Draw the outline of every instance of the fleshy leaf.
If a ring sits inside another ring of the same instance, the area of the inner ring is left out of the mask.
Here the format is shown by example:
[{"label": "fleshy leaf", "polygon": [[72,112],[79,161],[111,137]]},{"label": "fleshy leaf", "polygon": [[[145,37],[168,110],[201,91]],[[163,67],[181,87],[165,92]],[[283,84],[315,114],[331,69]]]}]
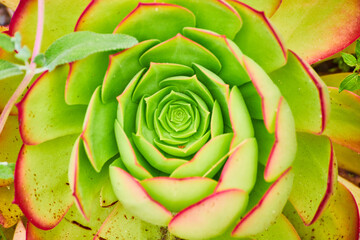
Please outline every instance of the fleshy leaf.
[{"label": "fleshy leaf", "polygon": [[13,76],[21,75],[23,72],[14,64],[10,62],[0,59],[0,80],[6,78]]},{"label": "fleshy leaf", "polygon": [[37,144],[66,135],[80,133],[81,131],[86,106],[70,106],[65,103],[64,96],[65,82],[68,67],[62,67],[50,73],[46,72],[39,77],[34,83],[20,103],[17,106],[19,110],[20,132],[24,143],[29,144]]},{"label": "fleshy leaf", "polygon": [[224,166],[216,188],[216,192],[228,189],[241,189],[248,193],[251,191],[255,184],[256,179],[257,163],[257,144],[256,139],[253,138],[245,140],[236,147],[233,153],[232,153]]},{"label": "fleshy leaf", "polygon": [[275,142],[271,150],[266,166],[265,170],[264,177],[266,181],[274,181],[278,177],[290,166],[295,158],[295,155],[297,150],[297,146],[295,128],[294,120],[292,116],[290,108],[285,99],[282,97],[279,102],[276,118],[275,137]]},{"label": "fleshy leaf", "polygon": [[[17,118],[17,116],[9,116],[4,128],[0,135],[0,164],[4,164],[9,163],[10,165],[16,163],[18,153],[21,147],[22,143],[18,128],[19,128]],[[14,177],[13,171],[11,171],[11,176],[9,175],[0,177],[0,187],[6,186],[12,182]],[[9,166],[0,166],[0,168],[8,168]]]},{"label": "fleshy leaf", "polygon": [[[72,147],[75,141],[76,136],[71,135],[46,142],[35,146],[23,145],[16,165],[15,174],[15,198],[14,202],[19,206],[27,218],[31,219],[33,224],[40,228],[45,230],[50,229],[57,225],[62,219],[72,204],[73,200],[69,186],[67,174]],[[49,191],[49,189],[54,189],[54,191]]]},{"label": "fleshy leaf", "polygon": [[102,87],[102,101],[106,102],[110,101],[119,95],[126,87],[134,75],[138,72],[143,68],[140,64],[138,60],[141,55],[150,48],[159,42],[156,40],[147,40],[139,43],[131,48],[124,50],[119,53],[112,55],[110,55],[110,59],[109,63],[108,68],[105,75]]},{"label": "fleshy leaf", "polygon": [[287,64],[283,67],[276,71],[271,73],[270,76],[279,88],[283,96],[285,97],[289,104],[295,120],[296,129],[300,131],[305,131],[315,133],[321,133],[325,128],[329,112],[329,96],[326,90],[326,86],[323,82],[310,66],[294,53],[294,52],[289,51]]},{"label": "fleshy leaf", "polygon": [[[187,1],[179,0],[160,0],[163,2],[171,3],[182,6],[188,9],[193,12],[196,17],[196,25],[198,28],[207,29],[218,33],[226,36],[232,40],[241,27],[242,23],[241,17],[239,15],[228,3],[224,1],[212,0],[202,1],[204,0]],[[213,18],[209,22],[209,16],[217,16]]]},{"label": "fleshy leaf", "polygon": [[[360,36],[360,13],[358,9],[359,4],[358,0],[323,0],[315,2],[311,1],[306,2],[294,0],[290,0],[282,2],[276,13],[271,17],[271,21],[277,29],[280,35],[282,36],[287,47],[297,53],[306,61],[311,64],[330,56],[346,47]],[[345,13],[340,15],[337,13]],[[303,7],[306,3],[306,8]],[[298,11],[302,9],[305,11]]]},{"label": "fleshy leaf", "polygon": [[108,177],[108,168],[104,167],[100,173],[96,172],[90,162],[85,151],[84,143],[80,137],[76,141],[73,148],[70,161],[69,168],[69,183],[77,206],[80,212],[81,212],[85,219],[89,220],[90,218],[91,210],[94,204],[99,204],[99,197],[102,185]]},{"label": "fleshy leaf", "polygon": [[334,142],[333,141],[333,145],[336,158],[338,165],[339,168],[347,170],[349,172],[356,173],[354,174],[360,175],[360,155],[359,153],[341,145]]},{"label": "fleshy leaf", "polygon": [[212,194],[199,202],[185,209],[177,214],[171,221],[168,227],[170,232],[179,237],[189,239],[204,239],[218,236],[222,234],[238,219],[245,209],[248,199],[248,195],[243,190],[231,189]]},{"label": "fleshy leaf", "polygon": [[359,126],[360,118],[360,96],[348,91],[345,91],[341,93],[338,93],[337,88],[329,87],[329,90],[331,98],[331,113],[329,121],[326,129],[323,134],[330,137],[332,141],[347,147],[359,153],[360,151],[360,130]]},{"label": "fleshy leaf", "polygon": [[337,181],[337,174],[333,150],[330,140],[326,137],[303,133],[298,133],[297,136],[298,148],[295,160],[293,164],[293,171],[295,175],[294,179],[293,188],[289,198],[289,200],[298,212],[305,224],[310,225],[316,221],[327,206],[330,198],[333,194],[335,190]]},{"label": "fleshy leaf", "polygon": [[105,220],[99,229],[94,238],[94,240],[98,240],[118,238],[127,239],[166,239],[166,232],[163,231],[163,227],[156,226],[149,223],[143,221],[129,213],[119,202],[113,210]]},{"label": "fleshy leaf", "polygon": [[222,65],[221,71],[217,75],[228,84],[235,85],[239,86],[246,82],[250,82],[250,79],[240,62],[243,54],[237,45],[229,39],[224,36],[218,34],[207,30],[195,28],[190,28],[188,27],[183,30],[183,35],[195,41],[208,49],[218,58]]},{"label": "fleshy leaf", "polygon": [[132,177],[129,173],[118,167],[114,166],[110,166],[110,176],[112,185],[115,193],[117,197],[125,208],[135,215],[140,216],[143,220],[156,225],[165,226],[169,223],[172,218],[172,214],[164,207],[150,197],[145,190],[136,179]]},{"label": "fleshy leaf", "polygon": [[107,69],[109,61],[109,52],[98,52],[86,57],[83,59],[70,63],[69,73],[66,81],[65,98],[66,103],[70,105],[82,104],[87,105],[89,102],[93,93],[98,86],[101,85]]},{"label": "fleshy leaf", "polygon": [[45,231],[40,229],[33,225],[33,223],[29,221],[27,227],[27,238],[25,239],[32,240],[63,239],[63,240],[82,239],[93,239],[98,230],[107,217],[112,211],[115,207],[103,208],[98,204],[93,204],[90,215],[92,216],[88,222],[76,207],[74,203],[65,216],[63,221],[62,221],[57,225],[53,228]]},{"label": "fleshy leaf", "polygon": [[201,200],[211,194],[214,190],[216,186],[216,181],[208,178],[202,178],[198,177],[177,179],[165,177],[156,177],[158,178],[147,179],[140,182],[143,187],[154,200],[159,202],[169,210],[173,212],[178,212],[191,205]]},{"label": "fleshy leaf", "polygon": [[228,108],[229,106],[229,112],[231,124],[232,129],[234,133],[234,139],[232,140],[231,147],[234,147],[239,144],[245,139],[249,138],[254,137],[254,131],[249,113],[245,104],[245,102],[238,88],[236,86],[231,90],[230,94]]},{"label": "fleshy leaf", "polygon": [[[41,44],[41,52],[44,52],[50,45],[54,41],[60,37],[73,31],[77,20],[84,8],[91,0],[80,0],[76,1],[70,0],[64,0],[60,2],[50,1],[46,1],[45,6],[44,26],[43,37]],[[37,23],[37,12],[38,2],[33,0],[31,1],[21,1],[18,6],[12,17],[9,28],[9,35],[14,36],[16,32],[20,32],[22,37],[22,45],[26,45],[31,49],[34,47]],[[55,15],[62,16],[68,16],[65,18],[56,18]]]},{"label": "fleshy leaf", "polygon": [[291,204],[287,204],[284,210],[284,214],[291,222],[302,239],[306,240],[317,239],[336,239],[353,240],[358,239],[359,233],[359,214],[357,204],[350,192],[341,184],[339,184],[335,196],[331,200],[329,207],[324,212],[321,218],[310,226],[305,226],[301,218],[297,215],[296,211]]},{"label": "fleshy leaf", "polygon": [[151,62],[164,63],[176,63],[186,65],[190,67],[195,63],[202,65],[215,73],[219,72],[221,68],[221,64],[217,58],[208,50],[202,46],[195,42],[185,37],[178,33],[176,36],[153,47],[143,54],[139,60],[142,66],[147,67],[149,66]]},{"label": "fleshy leaf", "polygon": [[80,137],[83,139],[86,152],[95,170],[99,172],[106,161],[107,161],[116,154],[118,153],[114,131],[114,122],[116,118],[117,104],[116,100],[108,103],[104,104],[101,99],[101,89],[102,88],[98,87],[93,94],[88,107],[84,122],[83,131]]},{"label": "fleshy leaf", "polygon": [[115,29],[114,33],[118,33],[130,35],[136,38],[137,40],[142,41],[150,39],[157,39],[161,41],[164,41],[174,36],[178,33],[185,27],[191,27],[195,26],[195,17],[193,13],[187,9],[177,5],[158,3],[154,2],[152,3],[140,3],[129,15],[125,17]]},{"label": "fleshy leaf", "polygon": [[245,68],[249,75],[257,91],[261,98],[261,102],[263,118],[265,123],[266,127],[270,133],[274,132],[275,128],[275,123],[276,113],[279,101],[281,97],[281,93],[277,87],[272,81],[266,72],[253,60],[247,56],[243,56],[243,61]]},{"label": "fleshy leaf", "polygon": [[236,0],[229,0],[230,4],[239,12],[243,21],[243,25],[233,41],[239,46],[243,53],[251,58],[261,66],[266,72],[270,72],[280,67],[286,63],[287,54],[285,48],[270,22],[265,16],[265,14],[254,9]]},{"label": "fleshy leaf", "polygon": [[[261,198],[257,205],[248,212],[240,221],[232,232],[232,236],[237,237],[250,237],[260,233],[272,225],[276,220],[281,213],[284,206],[285,206],[287,199],[290,194],[294,175],[290,169],[288,169],[274,182]],[[262,185],[266,184],[262,178],[261,172],[258,177],[258,181],[255,186],[255,190],[258,191],[263,187],[257,185]],[[250,195],[250,201],[252,201],[252,197]]]},{"label": "fleshy leaf", "polygon": [[282,0],[244,0],[240,1],[250,6],[259,11],[263,11],[267,17],[271,17],[276,11],[282,2]]},{"label": "fleshy leaf", "polygon": [[14,186],[12,183],[11,185],[4,187],[0,187],[0,225],[1,229],[3,227],[7,228],[11,227],[17,223],[17,222],[23,214],[17,205],[12,203],[14,196]]},{"label": "fleshy leaf", "polygon": [[272,239],[281,240],[301,240],[301,238],[300,237],[291,223],[282,213],[277,219],[276,222],[263,232],[257,235],[256,235],[255,239],[258,240],[274,240]]},{"label": "fleshy leaf", "polygon": [[169,177],[179,178],[199,176],[204,176],[208,171],[212,169],[213,166],[225,156],[226,156],[229,151],[230,146],[233,135],[234,134],[229,133],[223,134],[213,138],[204,145],[195,155],[190,161],[182,165],[175,170]]},{"label": "fleshy leaf", "polygon": [[137,40],[130,36],[119,34],[100,34],[92,32],[86,31],[78,32],[71,33],[62,37],[57,40],[47,49],[45,53],[46,61],[46,67],[51,71],[57,66],[66,63],[72,62],[86,57],[94,53],[101,52],[117,50],[128,48],[133,46],[137,44]]}]

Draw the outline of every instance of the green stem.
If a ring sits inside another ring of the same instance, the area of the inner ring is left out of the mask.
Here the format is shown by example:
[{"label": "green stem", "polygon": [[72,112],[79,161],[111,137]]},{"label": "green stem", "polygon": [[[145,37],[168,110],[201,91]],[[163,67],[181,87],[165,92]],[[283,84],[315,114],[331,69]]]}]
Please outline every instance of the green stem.
[{"label": "green stem", "polygon": [[43,33],[44,21],[44,0],[38,0],[38,11],[37,28],[34,47],[29,67],[25,61],[25,63],[28,68],[25,76],[22,81],[9,100],[6,105],[1,114],[0,119],[0,134],[1,134],[12,108],[17,100],[25,90],[30,83],[32,79],[36,73],[36,65],[33,61],[35,57],[39,54],[40,50]]},{"label": "green stem", "polygon": [[0,231],[2,239],[3,240],[7,240],[7,237],[6,239],[5,235],[3,231],[3,229],[0,225]]}]

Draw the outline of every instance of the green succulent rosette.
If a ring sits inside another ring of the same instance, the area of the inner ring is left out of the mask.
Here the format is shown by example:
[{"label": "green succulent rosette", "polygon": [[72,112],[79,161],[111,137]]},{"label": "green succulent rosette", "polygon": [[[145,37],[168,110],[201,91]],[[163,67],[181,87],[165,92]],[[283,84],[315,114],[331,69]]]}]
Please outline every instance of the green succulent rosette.
[{"label": "green succulent rosette", "polygon": [[[347,213],[358,211],[349,191],[341,185],[337,186],[337,166],[330,138],[321,135],[325,130],[330,107],[329,93],[326,86],[309,65],[291,50],[287,50],[265,14],[236,0],[222,1],[127,1],[91,1],[78,20],[74,31],[128,34],[138,39],[139,44],[120,52],[96,53],[84,59],[42,74],[34,83],[18,105],[21,137],[24,143],[20,151],[15,171],[15,201],[28,219],[27,234],[28,239],[222,239],[243,238],[266,239],[306,239],[308,227],[326,217],[327,226],[332,225],[334,215],[341,223],[329,233],[335,236],[345,230],[349,240],[358,234],[358,216],[351,215],[351,225],[344,224]],[[338,213],[338,203],[349,202],[345,211]],[[319,231],[329,231],[319,225]],[[27,8],[24,3],[18,9]]]}]

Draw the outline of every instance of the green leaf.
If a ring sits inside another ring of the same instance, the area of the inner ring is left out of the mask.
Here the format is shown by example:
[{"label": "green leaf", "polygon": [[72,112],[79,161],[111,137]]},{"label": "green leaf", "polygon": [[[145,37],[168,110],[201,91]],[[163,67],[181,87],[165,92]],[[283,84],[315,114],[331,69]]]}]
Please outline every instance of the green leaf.
[{"label": "green leaf", "polygon": [[360,89],[360,77],[357,73],[353,73],[345,77],[345,78],[341,83],[339,88],[339,92],[342,92],[344,90],[349,90],[351,91]]},{"label": "green leaf", "polygon": [[360,60],[360,42],[359,38],[356,42],[356,44],[355,53],[358,59],[358,63]]},{"label": "green leaf", "polygon": [[352,55],[348,53],[343,53],[342,51],[341,55],[344,61],[347,65],[352,67],[356,66],[356,58]]},{"label": "green leaf", "polygon": [[10,52],[14,51],[15,50],[15,46],[11,39],[12,38],[7,35],[2,33],[0,35],[0,48],[3,48],[5,51]]},{"label": "green leaf", "polygon": [[46,59],[44,54],[42,53],[38,54],[34,59],[33,62],[35,63],[39,66],[44,66],[46,62]]},{"label": "green leaf", "polygon": [[92,32],[86,31],[81,32],[74,32],[64,36],[55,41],[45,52],[46,62],[46,67],[51,71],[57,66],[63,64],[71,62],[82,59],[94,53],[101,52],[123,49],[132,47],[138,43],[136,39],[130,36],[125,35],[121,34],[100,34]]},{"label": "green leaf", "polygon": [[25,62],[27,62],[31,55],[31,53],[30,49],[26,46],[23,46],[25,47],[19,49],[17,54],[15,56],[16,58]]},{"label": "green leaf", "polygon": [[22,74],[22,72],[17,66],[10,62],[0,59],[0,80],[5,78]]},{"label": "green leaf", "polygon": [[14,177],[14,175],[15,163],[1,162],[0,163],[0,179],[13,179]]},{"label": "green leaf", "polygon": [[15,50],[17,50],[17,51],[21,49],[21,36],[20,32],[16,32],[14,36],[14,37],[11,38],[11,40],[14,44]]}]

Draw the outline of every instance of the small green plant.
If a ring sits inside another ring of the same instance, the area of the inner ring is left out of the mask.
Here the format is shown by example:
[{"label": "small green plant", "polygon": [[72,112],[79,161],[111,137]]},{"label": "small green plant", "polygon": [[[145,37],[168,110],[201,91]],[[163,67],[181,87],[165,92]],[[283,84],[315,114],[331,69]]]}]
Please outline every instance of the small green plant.
[{"label": "small green plant", "polygon": [[343,61],[350,67],[354,68],[353,72],[349,75],[342,81],[340,85],[339,92],[341,92],[344,90],[354,91],[360,89],[360,40],[357,40],[356,44],[355,55],[354,55],[347,53],[341,53]]}]

